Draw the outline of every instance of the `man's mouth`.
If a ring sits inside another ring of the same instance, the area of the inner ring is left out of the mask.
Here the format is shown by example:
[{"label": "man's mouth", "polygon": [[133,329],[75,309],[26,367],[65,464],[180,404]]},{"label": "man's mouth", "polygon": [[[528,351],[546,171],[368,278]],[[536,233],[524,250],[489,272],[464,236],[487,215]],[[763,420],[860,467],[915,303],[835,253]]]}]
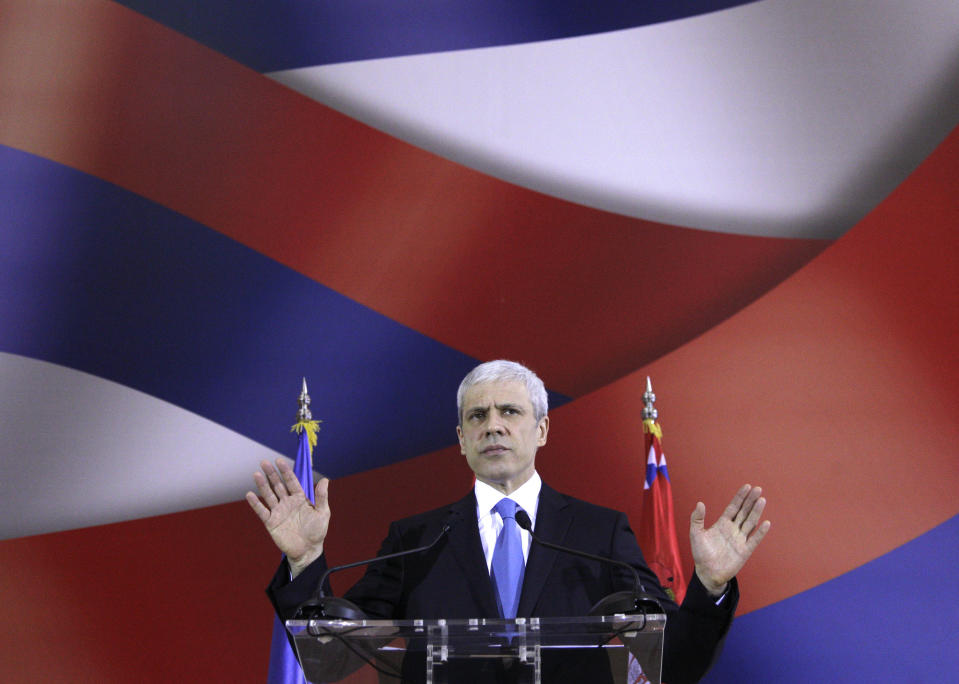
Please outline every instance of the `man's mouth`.
[{"label": "man's mouth", "polygon": [[494,444],[483,448],[481,453],[492,455],[508,451],[508,449],[506,446],[499,444]]}]

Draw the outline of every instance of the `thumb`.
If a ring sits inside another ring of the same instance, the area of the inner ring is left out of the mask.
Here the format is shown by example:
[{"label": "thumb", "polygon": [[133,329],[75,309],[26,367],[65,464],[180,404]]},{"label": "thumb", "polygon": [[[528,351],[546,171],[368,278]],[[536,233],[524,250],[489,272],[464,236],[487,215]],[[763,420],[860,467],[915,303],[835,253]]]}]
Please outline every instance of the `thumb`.
[{"label": "thumb", "polygon": [[328,498],[329,478],[323,477],[316,482],[314,492],[315,506],[319,508],[328,504]]},{"label": "thumb", "polygon": [[690,516],[690,533],[692,534],[697,532],[701,532],[704,528],[705,515],[706,511],[705,504],[700,501],[696,505]]}]

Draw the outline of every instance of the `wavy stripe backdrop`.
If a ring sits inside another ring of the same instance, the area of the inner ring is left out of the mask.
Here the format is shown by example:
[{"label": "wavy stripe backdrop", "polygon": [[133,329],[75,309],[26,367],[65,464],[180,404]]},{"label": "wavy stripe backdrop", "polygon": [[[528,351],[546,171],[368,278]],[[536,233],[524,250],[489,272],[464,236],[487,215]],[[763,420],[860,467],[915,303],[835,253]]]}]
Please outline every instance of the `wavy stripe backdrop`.
[{"label": "wavy stripe backdrop", "polygon": [[712,515],[741,480],[759,481],[769,492],[774,532],[744,572],[740,618],[709,681],[936,681],[959,668],[953,585],[957,578],[959,324],[955,184],[959,168],[959,8],[945,0],[863,3],[715,2],[557,3],[371,3],[0,0],[0,521],[0,575],[7,590],[0,652],[4,681],[260,681],[265,677],[272,621],[261,591],[278,555],[241,499],[259,459],[293,454],[292,420],[301,376],[310,380],[314,415],[324,420],[315,467],[334,476],[331,550],[344,561],[374,553],[388,521],[459,495],[471,481],[455,446],[453,394],[461,375],[480,358],[515,357],[539,370],[552,390],[553,433],[539,465],[553,486],[639,515],[643,464],[638,406],[647,373],[656,385],[678,512],[703,499]]}]

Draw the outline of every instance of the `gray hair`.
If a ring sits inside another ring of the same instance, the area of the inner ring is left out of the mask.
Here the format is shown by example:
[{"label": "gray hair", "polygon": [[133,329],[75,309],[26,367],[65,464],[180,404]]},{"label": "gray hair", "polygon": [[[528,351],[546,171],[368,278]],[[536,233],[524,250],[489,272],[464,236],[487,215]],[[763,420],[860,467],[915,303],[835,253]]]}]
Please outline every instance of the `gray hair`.
[{"label": "gray hair", "polygon": [[462,381],[457,392],[457,404],[458,422],[462,423],[463,399],[468,389],[475,385],[491,382],[508,382],[517,381],[525,384],[534,412],[534,416],[537,422],[547,415],[548,407],[547,393],[543,382],[532,370],[516,362],[505,360],[495,360],[481,364],[473,369]]}]

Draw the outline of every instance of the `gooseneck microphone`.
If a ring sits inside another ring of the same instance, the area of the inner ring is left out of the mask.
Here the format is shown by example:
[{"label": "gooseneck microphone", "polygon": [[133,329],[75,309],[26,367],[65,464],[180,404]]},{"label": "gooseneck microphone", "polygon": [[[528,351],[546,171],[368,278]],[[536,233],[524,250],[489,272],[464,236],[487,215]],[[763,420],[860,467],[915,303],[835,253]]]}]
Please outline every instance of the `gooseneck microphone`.
[{"label": "gooseneck microphone", "polygon": [[459,519],[459,514],[451,511],[437,536],[428,544],[415,548],[328,568],[321,578],[312,597],[298,606],[293,619],[328,619],[363,620],[368,617],[361,609],[347,599],[325,595],[324,587],[330,575],[338,571],[397,558],[427,551],[436,546],[449,532]]},{"label": "gooseneck microphone", "polygon": [[634,589],[616,592],[605,597],[590,609],[587,615],[596,616],[619,614],[664,612],[660,602],[655,598],[646,592],[636,568],[626,562],[592,554],[582,551],[554,544],[539,538],[533,533],[531,520],[525,510],[518,509],[514,518],[520,527],[528,532],[536,543],[551,549],[603,563],[619,566],[627,569],[632,573],[634,580]]}]

